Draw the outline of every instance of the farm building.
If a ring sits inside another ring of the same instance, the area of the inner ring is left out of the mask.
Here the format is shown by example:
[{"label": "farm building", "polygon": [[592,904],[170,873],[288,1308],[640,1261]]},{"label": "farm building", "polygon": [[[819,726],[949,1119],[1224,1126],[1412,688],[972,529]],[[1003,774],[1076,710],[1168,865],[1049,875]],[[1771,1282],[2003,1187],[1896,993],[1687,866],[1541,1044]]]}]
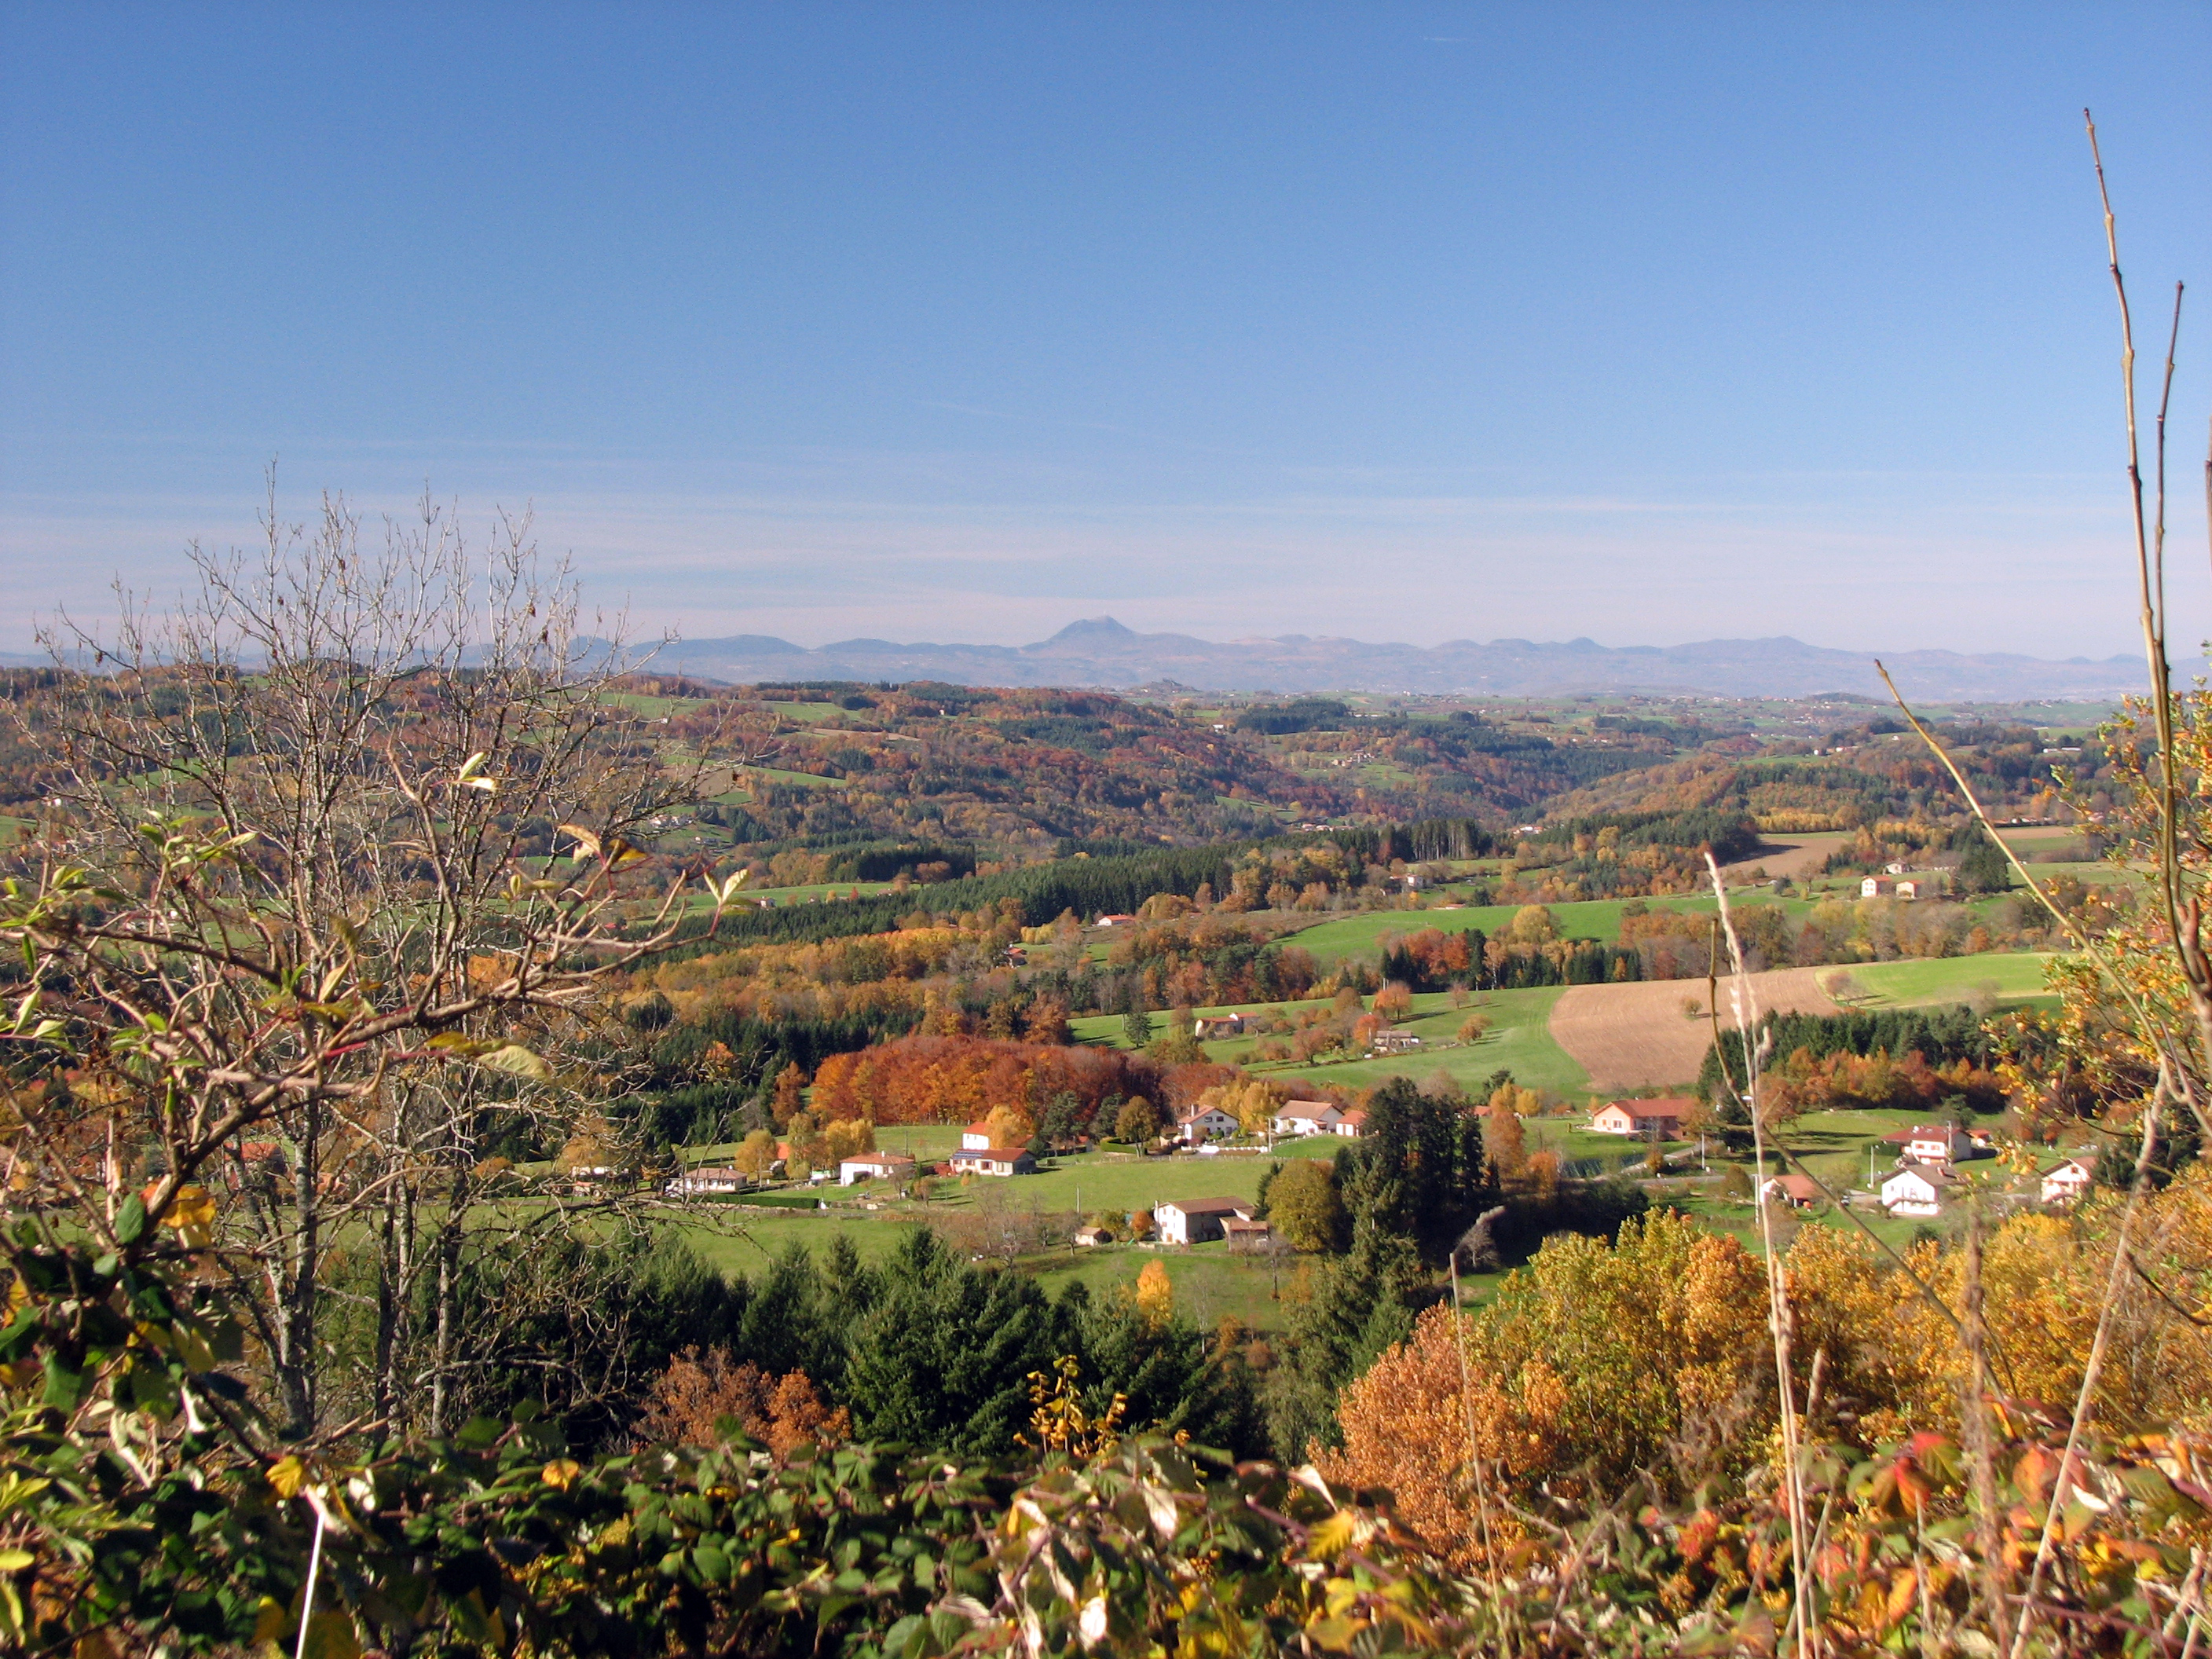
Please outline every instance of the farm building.
[{"label": "farm building", "polygon": [[1668,1097],[1649,1099],[1622,1099],[1611,1102],[1593,1115],[1589,1126],[1591,1132],[1630,1137],[1639,1136],[1671,1138],[1679,1133],[1684,1119],[1689,1115],[1696,1103],[1686,1097]]},{"label": "farm building", "polygon": [[915,1160],[903,1155],[868,1153],[842,1160],[839,1166],[839,1183],[847,1187],[860,1181],[876,1180],[905,1180],[912,1177],[915,1172]]},{"label": "farm building", "polygon": [[1251,1254],[1265,1251],[1274,1237],[1270,1224],[1263,1220],[1231,1217],[1222,1222],[1222,1230],[1231,1254]]},{"label": "farm building", "polygon": [[2080,1197],[2093,1184],[2094,1159],[2085,1154],[2068,1158],[2051,1168],[2040,1173],[2040,1200],[2049,1205],[2068,1203]]},{"label": "farm building", "polygon": [[702,1166],[686,1170],[665,1182],[663,1190],[666,1196],[678,1198],[708,1195],[725,1195],[744,1191],[749,1183],[749,1178],[744,1172],[734,1168]]},{"label": "farm building", "polygon": [[1341,1113],[1332,1132],[1339,1137],[1356,1139],[1362,1134],[1369,1115],[1364,1109],[1355,1109]]},{"label": "farm building", "polygon": [[1943,895],[1942,877],[1925,873],[1917,875],[1869,876],[1862,880],[1861,895],[1863,898],[1887,896],[1906,902],[1938,898]]},{"label": "farm building", "polygon": [[1011,1176],[1036,1173],[1036,1158],[1024,1148],[964,1147],[951,1155],[950,1163],[954,1174],[977,1174],[997,1176]]},{"label": "farm building", "polygon": [[1199,1041],[1212,1041],[1243,1036],[1246,1029],[1243,1015],[1232,1013],[1222,1016],[1198,1018],[1194,1023],[1194,1036]]},{"label": "farm building", "polygon": [[1930,1217],[1939,1214],[1947,1194],[1960,1183],[1960,1178],[1948,1164],[1909,1163],[1884,1182],[1881,1189],[1881,1203],[1893,1215]]},{"label": "farm building", "polygon": [[1230,1219],[1253,1220],[1257,1210],[1254,1200],[1225,1197],[1174,1200],[1154,1207],[1152,1214],[1164,1242],[1179,1244],[1190,1244],[1225,1237],[1224,1223]]},{"label": "farm building", "polygon": [[1415,1051],[1422,1048],[1422,1039],[1411,1030],[1401,1028],[1383,1028],[1374,1032],[1370,1041],[1370,1052],[1381,1054],[1393,1054]]},{"label": "farm building", "polygon": [[1807,1176],[1794,1173],[1770,1178],[1761,1193],[1769,1201],[1784,1204],[1796,1208],[1811,1208],[1824,1201],[1826,1197],[1818,1184]]},{"label": "farm building", "polygon": [[1073,1237],[1073,1245],[1085,1248],[1095,1248],[1110,1243],[1113,1236],[1108,1229],[1095,1225],[1085,1225],[1077,1229]]}]

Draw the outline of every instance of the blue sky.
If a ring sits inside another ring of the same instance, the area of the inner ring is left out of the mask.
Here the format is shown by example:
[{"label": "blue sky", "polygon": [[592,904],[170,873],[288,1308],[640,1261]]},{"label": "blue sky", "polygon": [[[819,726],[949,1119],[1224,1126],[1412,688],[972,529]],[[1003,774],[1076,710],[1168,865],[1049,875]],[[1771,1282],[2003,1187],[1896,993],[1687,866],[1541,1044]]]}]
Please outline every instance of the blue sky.
[{"label": "blue sky", "polygon": [[544,547],[574,554],[592,599],[688,633],[1024,641],[1091,614],[1222,638],[1297,632],[1407,640],[1589,635],[1612,645],[1787,633],[1832,646],[2107,653],[2131,645],[2113,314],[2079,110],[2096,106],[2140,307],[2161,317],[2175,277],[2202,283],[2176,393],[2182,629],[2212,634],[2199,472],[2212,370],[2212,6],[1449,6],[1445,5],[0,6],[0,648],[21,648],[36,612],[101,610],[108,579],[173,592],[184,543],[245,541],[270,459],[289,511],[337,488],[371,514],[399,509],[426,482],[475,521],[530,503]]}]

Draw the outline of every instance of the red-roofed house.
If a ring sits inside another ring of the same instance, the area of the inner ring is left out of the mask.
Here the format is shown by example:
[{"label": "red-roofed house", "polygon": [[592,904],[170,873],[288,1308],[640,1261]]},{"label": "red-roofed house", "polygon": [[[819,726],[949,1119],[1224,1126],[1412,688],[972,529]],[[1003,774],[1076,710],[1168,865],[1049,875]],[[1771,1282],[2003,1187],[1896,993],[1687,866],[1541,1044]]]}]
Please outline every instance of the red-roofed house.
[{"label": "red-roofed house", "polygon": [[1652,1136],[1669,1139],[1679,1133],[1683,1121],[1696,1103],[1686,1097],[1613,1100],[1594,1114],[1589,1126],[1592,1132],[1625,1136]]},{"label": "red-roofed house", "polygon": [[1826,1195],[1810,1177],[1802,1174],[1792,1173],[1768,1179],[1763,1192],[1769,1200],[1785,1204],[1796,1208],[1811,1208],[1826,1200]]}]

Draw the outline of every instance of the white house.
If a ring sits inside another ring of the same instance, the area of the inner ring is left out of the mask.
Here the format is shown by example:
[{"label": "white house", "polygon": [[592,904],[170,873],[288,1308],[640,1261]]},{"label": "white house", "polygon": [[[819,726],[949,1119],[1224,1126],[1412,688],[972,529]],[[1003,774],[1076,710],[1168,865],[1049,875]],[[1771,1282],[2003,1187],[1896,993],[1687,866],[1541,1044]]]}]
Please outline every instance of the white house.
[{"label": "white house", "polygon": [[1244,1016],[1236,1013],[1220,1016],[1197,1018],[1194,1023],[1194,1036],[1200,1041],[1212,1041],[1243,1036],[1245,1030]]},{"label": "white house", "polygon": [[1320,1101],[1293,1100],[1286,1102],[1272,1121],[1273,1132],[1278,1136],[1299,1137],[1334,1133],[1343,1115],[1330,1103]]},{"label": "white house", "polygon": [[1411,1052],[1421,1048],[1423,1040],[1413,1031],[1401,1028],[1383,1028],[1375,1031],[1370,1040],[1370,1052],[1381,1054]]},{"label": "white house", "polygon": [[1932,1217],[1940,1213],[1944,1199],[1960,1182],[1960,1176],[1946,1164],[1909,1163],[1883,1182],[1881,1192],[1882,1205],[1893,1215]]},{"label": "white house", "polygon": [[[1863,898],[1892,896],[1905,902],[1942,896],[1942,881],[1940,876],[1925,873],[1910,876],[1897,873],[1888,877],[1869,876],[1862,880],[1861,893]],[[1901,866],[1892,865],[1893,872],[1900,872]]]},{"label": "white house", "polygon": [[702,1166],[688,1170],[666,1182],[663,1189],[666,1196],[678,1198],[708,1195],[726,1195],[744,1191],[750,1180],[744,1172],[733,1168]]},{"label": "white house", "polygon": [[1233,1135],[1243,1127],[1237,1118],[1216,1108],[1194,1106],[1178,1117],[1175,1134],[1187,1145],[1194,1145]]},{"label": "white house", "polygon": [[1101,915],[1096,925],[1102,928],[1131,926],[1138,920],[1133,915],[1123,914]]},{"label": "white house", "polygon": [[1249,1221],[1256,1218],[1256,1205],[1251,1200],[1224,1197],[1176,1200],[1156,1206],[1152,1214],[1164,1243],[1189,1244],[1224,1237],[1224,1222],[1231,1218]]},{"label": "white house", "polygon": [[2040,1175],[2040,1199],[2046,1204],[2068,1203],[2080,1197],[2093,1182],[2094,1159],[2086,1155],[2075,1155],[2063,1160]]},{"label": "white house", "polygon": [[839,1165],[840,1185],[849,1186],[860,1181],[878,1180],[904,1180],[913,1176],[916,1168],[915,1160],[903,1155],[876,1153],[868,1153],[842,1160]]},{"label": "white house", "polygon": [[988,1123],[977,1122],[967,1126],[963,1132],[962,1146],[963,1150],[987,1150],[992,1146],[992,1135]]},{"label": "white house", "polygon": [[1341,1138],[1358,1138],[1363,1133],[1369,1115],[1363,1109],[1356,1109],[1341,1114],[1333,1128],[1333,1133]]},{"label": "white house", "polygon": [[1906,1160],[1934,1164],[1946,1164],[1973,1156],[1978,1149],[1975,1139],[1964,1130],[1948,1125],[1924,1126],[1916,1125],[1905,1131],[1894,1132],[1884,1139],[1901,1147],[1901,1157]]},{"label": "white house", "polygon": [[1589,1125],[1591,1132],[1630,1137],[1648,1136],[1674,1139],[1695,1103],[1685,1096],[1612,1101],[1594,1114]]},{"label": "white house", "polygon": [[977,1174],[997,1176],[1011,1176],[1036,1173],[1036,1158],[1024,1148],[965,1147],[951,1154],[949,1162],[955,1174]]}]

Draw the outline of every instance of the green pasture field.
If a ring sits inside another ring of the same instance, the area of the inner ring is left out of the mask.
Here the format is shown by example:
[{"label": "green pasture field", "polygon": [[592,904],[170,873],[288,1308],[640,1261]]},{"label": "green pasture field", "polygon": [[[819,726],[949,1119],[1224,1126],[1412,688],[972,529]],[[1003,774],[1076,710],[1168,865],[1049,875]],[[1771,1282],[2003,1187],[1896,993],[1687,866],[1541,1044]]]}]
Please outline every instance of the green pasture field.
[{"label": "green pasture field", "polygon": [[[865,1261],[881,1261],[898,1247],[910,1225],[983,1206],[1068,1217],[1148,1208],[1179,1197],[1253,1195],[1269,1156],[1139,1158],[1117,1151],[1055,1160],[1038,1176],[943,1182],[927,1205],[893,1200],[870,1212],[870,1187],[818,1189],[829,1209],[781,1212],[722,1206],[687,1216],[674,1229],[718,1270],[756,1274],[794,1243],[821,1253],[845,1237]],[[1280,1328],[1289,1301],[1304,1293],[1312,1259],[1292,1256],[1276,1265],[1262,1258],[1235,1257],[1218,1242],[1187,1249],[1115,1244],[1091,1249],[1060,1248],[1022,1256],[1013,1265],[1053,1294],[1079,1280],[1097,1297],[1128,1289],[1148,1261],[1163,1261],[1175,1287],[1177,1309],[1206,1328],[1231,1315],[1255,1329]],[[1914,1121],[1910,1112],[1838,1111],[1810,1114],[1785,1128],[1779,1137],[1818,1177],[1838,1193],[1866,1186],[1871,1146],[1878,1181],[1894,1158],[1879,1138]],[[1760,1248],[1754,1212],[1747,1201],[1720,1196],[1713,1183],[1725,1163],[1715,1158],[1713,1176],[1668,1177],[1652,1187],[1655,1204],[1679,1208],[1711,1231],[1733,1235],[1754,1252]],[[1641,1146],[1583,1130],[1580,1113],[1529,1119],[1528,1142],[1572,1158],[1601,1158],[1611,1167],[1641,1152]],[[957,1144],[959,1125],[883,1130],[881,1144],[939,1156]],[[1866,1215],[1874,1233],[1897,1249],[1908,1245],[1921,1223]],[[1277,1147],[1273,1157],[1332,1156],[1342,1142],[1320,1136]],[[1852,1219],[1825,1209],[1784,1219],[1785,1235],[1808,1225],[1855,1228]],[[1463,1289],[1471,1304],[1486,1299],[1500,1275],[1465,1281]],[[1994,1163],[1976,1163],[1966,1169],[1995,1171]]]},{"label": "green pasture field", "polygon": [[[1051,1159],[1037,1176],[1006,1179],[981,1176],[941,1182],[927,1203],[896,1200],[878,1183],[816,1188],[828,1210],[781,1212],[719,1205],[673,1223],[675,1231],[720,1272],[756,1273],[794,1243],[823,1253],[841,1236],[849,1239],[863,1261],[879,1261],[896,1249],[909,1225],[984,1206],[1056,1215],[1125,1214],[1178,1199],[1210,1196],[1250,1198],[1272,1161],[1302,1156],[1332,1156],[1342,1142],[1321,1136],[1283,1144],[1267,1154],[1139,1158],[1122,1151]],[[1098,1291],[1134,1277],[1146,1260],[1164,1259],[1181,1293],[1192,1275],[1187,1309],[1211,1322],[1231,1312],[1255,1325],[1273,1324],[1267,1265],[1228,1256],[1224,1247],[1214,1244],[1188,1250],[1108,1247],[1098,1252],[1056,1251],[1018,1259],[1018,1270],[1035,1273],[1051,1291],[1079,1277]],[[910,1132],[915,1150],[942,1155],[958,1145],[959,1126],[926,1126]],[[894,1127],[879,1132],[880,1146],[904,1149],[909,1131]],[[875,1212],[862,1207],[871,1199],[886,1202]]]},{"label": "green pasture field", "polygon": [[[1547,1024],[1552,1009],[1566,987],[1474,994],[1463,1009],[1454,1010],[1449,993],[1418,994],[1406,1027],[1436,1046],[1414,1054],[1389,1055],[1316,1066],[1263,1062],[1249,1066],[1254,1073],[1296,1088],[1297,1080],[1306,1078],[1365,1088],[1395,1075],[1425,1079],[1443,1072],[1472,1091],[1499,1069],[1510,1070],[1520,1085],[1571,1097],[1589,1093],[1589,1075],[1551,1036]],[[1492,1028],[1473,1044],[1459,1044],[1455,1033],[1470,1012],[1486,1013]]]},{"label": "green pasture field", "polygon": [[[851,781],[844,778],[834,778],[792,770],[758,766],[746,768],[746,775],[797,787],[846,789],[852,787]],[[741,793],[722,798],[732,802],[744,799]]]},{"label": "green pasture field", "polygon": [[[1069,1020],[1071,1031],[1076,1042],[1094,1046],[1127,1048],[1122,1014],[1080,1016]],[[1309,999],[1297,1001],[1211,1006],[1194,1011],[1198,1017],[1217,1018],[1231,1013],[1270,1013],[1293,1016],[1301,1010],[1328,1006],[1329,999]],[[1210,1059],[1228,1060],[1240,1054],[1248,1053],[1257,1038],[1247,1037],[1209,1042],[1204,1046]],[[1166,1031],[1166,1017],[1156,1012],[1152,1014],[1155,1036]]]},{"label": "green pasture field", "polygon": [[[1376,951],[1383,933],[1405,936],[1430,927],[1449,933],[1478,928],[1489,936],[1509,924],[1523,907],[1511,903],[1448,909],[1372,911],[1329,919],[1290,936],[1291,941],[1310,951],[1324,969],[1333,967],[1347,957]],[[1566,902],[1548,906],[1563,937],[1610,941],[1618,938],[1622,905],[1634,901],[1615,899]],[[1640,900],[1652,909],[1708,914],[1717,907],[1711,896],[1685,896]],[[1762,896],[1731,898],[1734,905],[1783,902],[1796,918],[1811,908],[1804,902]]]},{"label": "green pasture field", "polygon": [[1847,971],[1866,994],[1849,1000],[1850,1007],[1876,1008],[1960,1002],[1980,987],[1992,986],[2001,1001],[2056,1005],[2056,996],[2046,990],[2045,975],[2047,965],[2057,958],[2053,953],[2023,952],[1856,964],[1838,971]]},{"label": "green pasture field", "polygon": [[608,692],[602,695],[604,702],[651,718],[659,718],[704,706],[707,699],[653,696],[628,692]]},{"label": "green pasture field", "polygon": [[[1364,1087],[1395,1074],[1425,1078],[1442,1071],[1471,1087],[1500,1069],[1510,1069],[1522,1085],[1566,1094],[1588,1091],[1588,1076],[1549,1036],[1549,1012],[1565,987],[1470,994],[1464,1008],[1455,1009],[1449,992],[1416,994],[1406,1025],[1433,1046],[1417,1054],[1316,1065],[1253,1060],[1258,1035],[1205,1043],[1209,1060],[1242,1066],[1296,1091],[1301,1079],[1311,1079]],[[1127,1048],[1121,1015],[1081,1017],[1069,1022],[1077,1042]],[[1326,999],[1291,1003],[1223,1006],[1194,1011],[1205,1018],[1235,1012],[1277,1012],[1294,1016],[1299,1010],[1328,1006]],[[1460,1045],[1456,1033],[1470,1012],[1486,1013],[1492,1025],[1474,1045]],[[1164,1017],[1153,1015],[1155,1035],[1165,1030]]]},{"label": "green pasture field", "polygon": [[833,702],[770,702],[763,705],[781,718],[798,724],[811,725],[837,717],[848,712]]},{"label": "green pasture field", "polygon": [[842,898],[856,890],[864,896],[872,896],[890,890],[895,884],[889,881],[846,881],[805,884],[779,888],[740,888],[738,902],[766,900],[778,906],[805,902],[810,899]]},{"label": "green pasture field", "polygon": [[1313,1257],[1288,1256],[1278,1265],[1262,1257],[1231,1255],[1224,1241],[1188,1247],[1150,1248],[1117,1244],[1027,1258],[1021,1264],[1050,1295],[1057,1296],[1070,1282],[1082,1282],[1094,1299],[1133,1291],[1146,1262],[1162,1261],[1173,1287],[1175,1310],[1204,1329],[1210,1330],[1231,1316],[1255,1331],[1279,1328],[1287,1321],[1287,1302],[1305,1291]]}]

